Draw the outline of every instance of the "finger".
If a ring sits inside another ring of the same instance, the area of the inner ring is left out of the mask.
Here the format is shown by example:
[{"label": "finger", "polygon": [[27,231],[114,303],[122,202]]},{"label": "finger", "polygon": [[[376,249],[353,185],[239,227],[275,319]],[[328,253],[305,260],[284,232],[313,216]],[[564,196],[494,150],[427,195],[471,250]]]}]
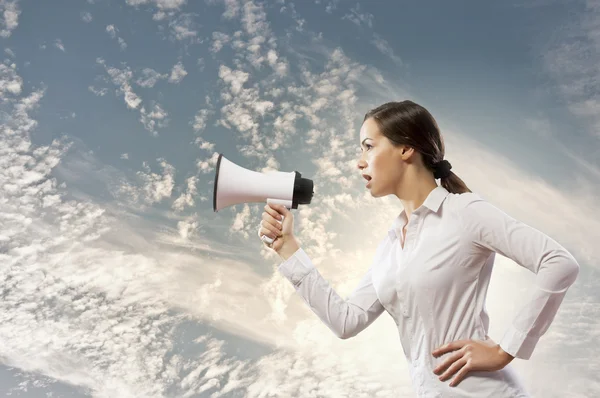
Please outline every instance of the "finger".
[{"label": "finger", "polygon": [[470,370],[469,360],[467,362],[461,369],[454,378],[450,384],[451,388],[457,385],[461,382]]},{"label": "finger", "polygon": [[281,204],[270,204],[271,207],[284,216],[285,216],[289,213],[289,209],[285,206]]},{"label": "finger", "polygon": [[449,356],[439,365],[434,369],[434,374],[438,374],[448,367],[453,363],[460,359],[464,354],[463,350],[462,349],[458,351]]},{"label": "finger", "polygon": [[278,230],[282,230],[282,223],[276,220],[274,217],[269,214],[265,212],[264,211],[262,215],[263,223],[271,225]]},{"label": "finger", "polygon": [[433,356],[436,357],[448,352],[454,351],[463,347],[468,341],[469,340],[460,340],[452,342],[451,342],[441,346],[434,350],[432,353]]},{"label": "finger", "polygon": [[467,363],[467,359],[465,357],[461,357],[450,366],[439,378],[440,381],[444,381],[451,377],[453,375]]},{"label": "finger", "polygon": [[275,219],[281,221],[282,217],[280,213],[278,212],[276,208],[272,207],[277,205],[271,205],[267,204],[266,206],[265,204],[265,212],[267,213]]},{"label": "finger", "polygon": [[[260,236],[262,241],[268,246],[270,247],[278,237],[276,236],[271,232],[267,230],[263,229],[262,228],[259,232],[259,236]],[[266,241],[265,242],[264,237],[268,237],[271,241],[271,242]]]},{"label": "finger", "polygon": [[277,237],[281,235],[281,230],[280,230],[274,226],[268,223],[263,220],[261,223],[261,233],[268,236],[273,238]]}]

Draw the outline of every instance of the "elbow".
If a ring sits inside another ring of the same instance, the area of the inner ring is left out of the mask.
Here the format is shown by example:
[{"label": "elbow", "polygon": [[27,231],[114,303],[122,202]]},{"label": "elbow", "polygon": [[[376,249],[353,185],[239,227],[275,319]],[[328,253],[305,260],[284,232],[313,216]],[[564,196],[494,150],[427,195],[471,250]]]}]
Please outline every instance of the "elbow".
[{"label": "elbow", "polygon": [[[576,260],[569,252],[566,251],[560,256],[560,272],[556,272],[556,276],[552,284],[553,286],[548,290],[561,291],[566,291],[576,280],[579,274],[580,270],[580,266]],[[554,265],[558,266],[559,264],[558,262]]]},{"label": "elbow", "polygon": [[339,339],[346,340],[357,335],[359,333],[360,329],[356,327],[352,328],[348,328],[345,326],[337,333],[336,334]]},{"label": "elbow", "polygon": [[564,273],[565,287],[567,288],[573,284],[576,280],[579,274],[580,270],[580,266],[575,258],[569,252],[565,250],[563,258],[564,259],[563,266]]},{"label": "elbow", "polygon": [[570,284],[573,284],[576,280],[580,272],[580,266],[577,261],[573,258],[572,261],[569,262],[568,271],[569,280]]}]

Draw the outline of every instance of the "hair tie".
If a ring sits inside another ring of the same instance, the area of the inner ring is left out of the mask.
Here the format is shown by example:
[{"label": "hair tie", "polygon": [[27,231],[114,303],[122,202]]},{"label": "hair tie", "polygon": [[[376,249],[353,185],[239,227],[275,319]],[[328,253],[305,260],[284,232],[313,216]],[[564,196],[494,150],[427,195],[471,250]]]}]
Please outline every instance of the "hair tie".
[{"label": "hair tie", "polygon": [[442,179],[447,177],[450,175],[450,171],[452,167],[452,166],[449,161],[445,160],[443,160],[438,162],[433,165],[434,177],[436,179]]}]

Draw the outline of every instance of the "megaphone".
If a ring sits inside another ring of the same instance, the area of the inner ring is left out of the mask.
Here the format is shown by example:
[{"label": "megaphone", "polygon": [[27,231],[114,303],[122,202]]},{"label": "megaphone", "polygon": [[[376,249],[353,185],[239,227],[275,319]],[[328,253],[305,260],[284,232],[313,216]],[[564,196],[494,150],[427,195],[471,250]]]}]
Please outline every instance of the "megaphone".
[{"label": "megaphone", "polygon": [[[216,169],[213,197],[213,211],[217,212],[226,207],[243,203],[257,203],[280,204],[285,206],[289,209],[297,209],[298,205],[310,204],[314,193],[313,189],[314,185],[312,180],[302,177],[298,171],[288,172],[273,171],[262,173],[246,169],[230,161],[219,153]],[[261,237],[270,244],[273,240],[266,236]]]}]

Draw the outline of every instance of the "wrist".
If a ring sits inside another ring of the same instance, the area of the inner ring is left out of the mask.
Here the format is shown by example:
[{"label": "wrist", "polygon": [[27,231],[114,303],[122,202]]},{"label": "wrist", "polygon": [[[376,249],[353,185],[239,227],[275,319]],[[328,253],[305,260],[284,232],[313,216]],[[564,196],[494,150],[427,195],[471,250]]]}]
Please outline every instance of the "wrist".
[{"label": "wrist", "polygon": [[280,257],[285,261],[286,260],[294,254],[300,247],[300,246],[295,237],[291,237],[293,238],[288,242],[285,242],[282,248],[279,252]]},{"label": "wrist", "polygon": [[505,351],[498,345],[497,347],[498,351],[498,355],[502,358],[503,363],[505,366],[511,362],[514,358],[515,357]]}]

